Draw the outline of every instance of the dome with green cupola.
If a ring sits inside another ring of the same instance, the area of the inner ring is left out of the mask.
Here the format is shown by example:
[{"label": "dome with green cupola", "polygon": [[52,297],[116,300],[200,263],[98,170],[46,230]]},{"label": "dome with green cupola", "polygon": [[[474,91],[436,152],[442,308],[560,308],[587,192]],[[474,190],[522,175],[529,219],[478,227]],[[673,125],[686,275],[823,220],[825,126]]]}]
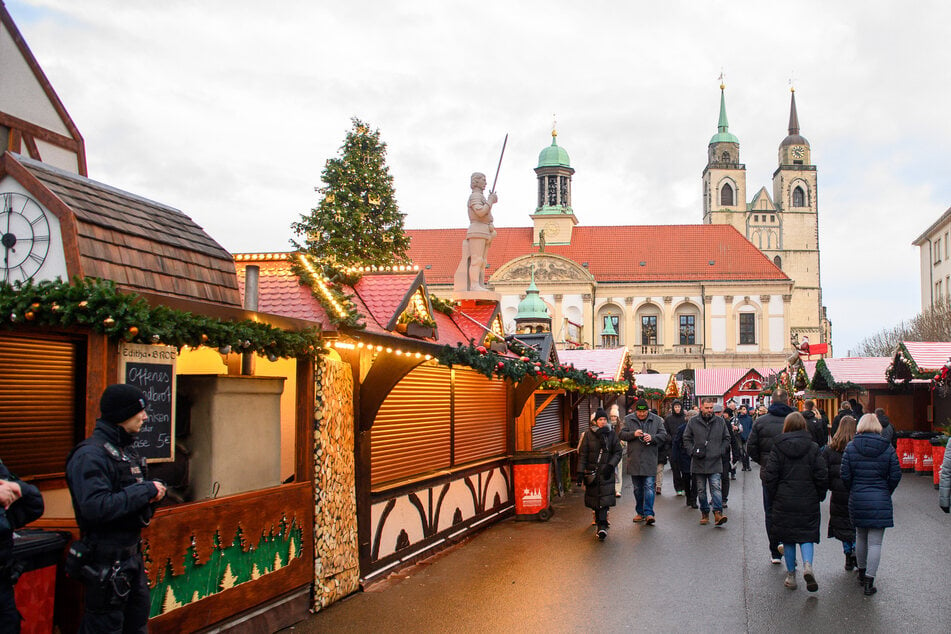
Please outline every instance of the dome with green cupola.
[{"label": "dome with green cupola", "polygon": [[570,160],[567,151],[563,148],[557,145],[557,131],[552,130],[552,141],[551,145],[543,149],[539,155],[538,168],[551,167],[570,167]]}]

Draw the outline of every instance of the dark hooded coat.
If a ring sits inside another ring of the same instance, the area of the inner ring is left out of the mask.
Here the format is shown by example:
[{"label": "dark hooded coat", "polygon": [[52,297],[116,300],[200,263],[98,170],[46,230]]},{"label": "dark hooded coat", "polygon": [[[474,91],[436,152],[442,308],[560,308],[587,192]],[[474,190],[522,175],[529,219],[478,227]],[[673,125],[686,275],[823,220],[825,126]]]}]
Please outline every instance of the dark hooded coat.
[{"label": "dark hooded coat", "polygon": [[818,543],[820,539],[820,503],[825,497],[828,486],[828,473],[826,463],[811,435],[807,430],[782,433],[775,438],[772,451],[761,471],[760,475],[772,501],[772,530],[776,538],[785,543]]},{"label": "dark hooded coat", "polygon": [[[593,472],[596,476],[591,484],[585,484],[585,506],[594,509],[616,505],[615,486],[615,469],[622,457],[621,445],[617,435],[609,424],[599,428],[593,424],[583,435],[579,448],[578,473]],[[606,471],[610,471],[606,478]],[[609,469],[603,468],[609,465]]]},{"label": "dark hooded coat", "polygon": [[845,542],[854,542],[856,538],[855,528],[852,524],[849,509],[849,489],[841,479],[841,466],[843,454],[835,450],[830,446],[825,446],[822,451],[828,470],[830,498],[830,504],[828,528],[827,536]]},{"label": "dark hooded coat", "polygon": [[858,433],[846,447],[841,464],[841,476],[843,481],[850,490],[849,507],[853,525],[858,528],[885,528],[893,526],[893,508],[891,496],[901,478],[900,464],[894,449],[885,438],[873,432]]},{"label": "dark hooded coat", "polygon": [[796,410],[783,403],[772,403],[768,409],[768,413],[755,419],[747,444],[747,451],[752,460],[762,465],[766,463],[772,451],[774,439],[781,434],[786,416]]}]

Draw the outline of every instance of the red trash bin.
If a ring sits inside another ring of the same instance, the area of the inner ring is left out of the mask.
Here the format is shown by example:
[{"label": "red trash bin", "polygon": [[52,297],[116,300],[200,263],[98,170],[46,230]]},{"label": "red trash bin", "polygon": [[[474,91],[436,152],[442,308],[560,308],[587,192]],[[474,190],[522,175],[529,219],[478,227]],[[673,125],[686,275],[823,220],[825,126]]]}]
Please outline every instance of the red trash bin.
[{"label": "red trash bin", "polygon": [[915,460],[915,473],[920,476],[931,475],[933,471],[933,458],[932,454],[930,440],[933,435],[927,432],[918,432],[913,435],[912,439],[914,448]]},{"label": "red trash bin", "polygon": [[915,469],[915,454],[912,439],[908,432],[898,432],[896,442],[896,449],[902,472],[913,472]]},{"label": "red trash bin", "polygon": [[57,532],[38,530],[19,530],[15,533],[14,544],[14,558],[24,564],[24,570],[14,588],[17,607],[22,616],[22,634],[48,634],[53,631],[54,598],[58,563],[62,557],[67,540],[66,534]]},{"label": "red trash bin", "polygon": [[552,465],[552,455],[548,453],[527,452],[516,454],[513,460],[513,480],[515,504],[515,520],[527,520],[538,519],[544,521],[550,519],[553,513],[549,498],[550,494],[550,476]]},{"label": "red trash bin", "polygon": [[941,466],[943,464],[946,448],[945,446],[933,444],[931,448],[932,452],[933,466],[933,478],[934,488],[938,489],[939,485]]}]

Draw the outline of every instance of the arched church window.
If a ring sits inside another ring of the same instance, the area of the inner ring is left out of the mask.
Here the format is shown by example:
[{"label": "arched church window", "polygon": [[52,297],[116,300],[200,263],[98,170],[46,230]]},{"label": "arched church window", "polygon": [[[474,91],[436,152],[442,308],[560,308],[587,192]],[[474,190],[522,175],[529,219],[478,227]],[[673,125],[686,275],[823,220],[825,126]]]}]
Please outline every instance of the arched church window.
[{"label": "arched church window", "polygon": [[733,188],[728,184],[724,184],[721,189],[720,196],[720,202],[721,206],[734,206],[734,195]]},{"label": "arched church window", "polygon": [[792,207],[805,207],[805,195],[804,191],[801,187],[797,186],[793,191],[792,200]]},{"label": "arched church window", "polygon": [[724,151],[721,156],[721,162],[726,163],[732,162],[731,161],[731,160],[729,152],[725,151]]},{"label": "arched church window", "polygon": [[557,206],[558,185],[557,180],[557,176],[548,176],[548,206]]},{"label": "arched church window", "polygon": [[782,267],[782,261],[780,256],[776,255],[773,260],[775,265],[779,268],[781,269]]}]

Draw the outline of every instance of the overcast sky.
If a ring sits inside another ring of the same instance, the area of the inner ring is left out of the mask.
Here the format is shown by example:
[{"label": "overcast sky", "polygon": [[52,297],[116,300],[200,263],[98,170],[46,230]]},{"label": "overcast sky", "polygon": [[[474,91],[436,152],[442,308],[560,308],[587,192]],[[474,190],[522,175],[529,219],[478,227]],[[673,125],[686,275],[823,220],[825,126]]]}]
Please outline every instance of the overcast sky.
[{"label": "overcast sky", "polygon": [[702,219],[701,180],[709,138],[717,131],[720,73],[724,72],[729,120],[747,170],[747,199],[770,183],[788,121],[790,79],[795,83],[801,132],[810,142],[819,180],[821,272],[837,356],[844,356],[860,339],[917,313],[920,307],[918,249],[909,244],[951,205],[948,161],[951,150],[951,50],[946,43],[951,7],[947,1],[885,2],[576,2],[343,1],[337,2],[6,0],[6,6],[86,141],[89,177],[184,210],[230,253],[287,250],[292,222],[317,204],[315,189],[326,159],[336,155],[354,115],[381,129],[401,211],[409,228],[463,227],[470,172],[494,173],[503,136],[510,135],[498,187],[497,226],[528,226],[535,206],[537,154],[549,143],[554,114],[560,142],[575,169],[572,205],[580,222],[587,225],[700,223]]}]

